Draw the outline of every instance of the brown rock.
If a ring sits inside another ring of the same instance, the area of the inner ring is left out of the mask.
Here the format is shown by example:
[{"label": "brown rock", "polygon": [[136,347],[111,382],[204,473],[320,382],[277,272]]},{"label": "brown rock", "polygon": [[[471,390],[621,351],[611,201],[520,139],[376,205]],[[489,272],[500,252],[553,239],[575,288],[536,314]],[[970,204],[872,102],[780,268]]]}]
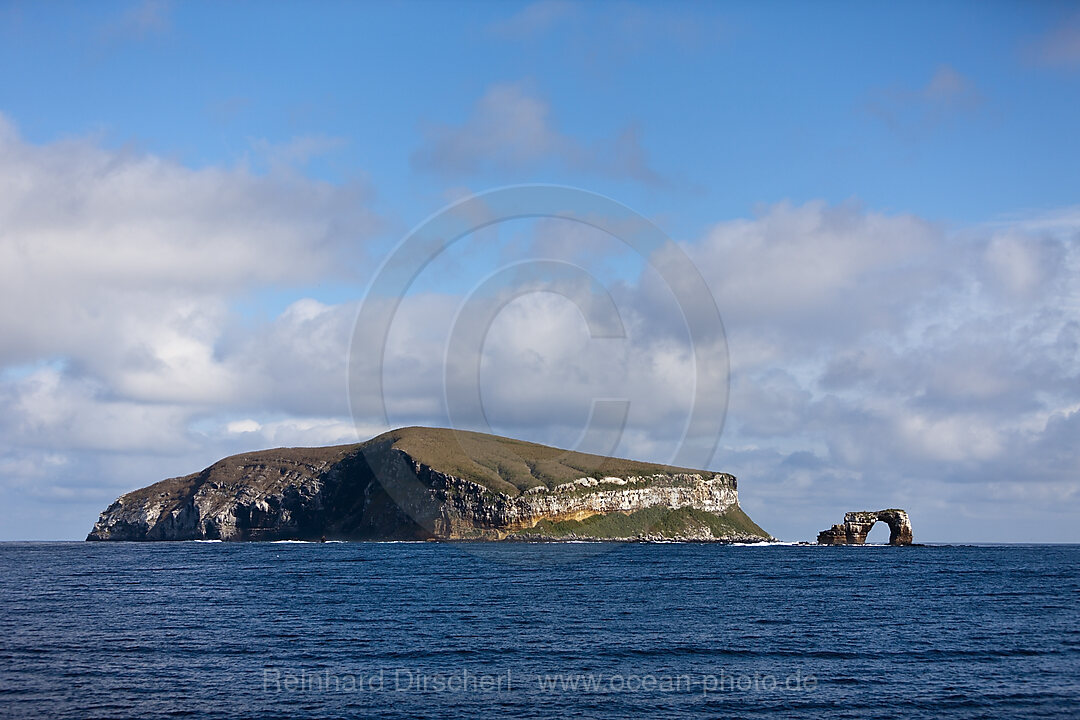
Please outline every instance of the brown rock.
[{"label": "brown rock", "polygon": [[878,511],[847,512],[843,523],[834,525],[829,529],[819,533],[817,540],[818,544],[833,545],[859,545],[864,544],[868,533],[875,523],[883,520],[890,528],[890,545],[910,545],[913,541],[911,524],[907,512],[901,509],[887,509]]},{"label": "brown rock", "polygon": [[[359,445],[268,450],[229,457],[196,474],[164,481],[123,495],[103,512],[87,540],[154,540],[409,539],[503,539],[512,533],[533,528],[540,521],[582,520],[595,515],[632,512],[649,507],[690,508],[720,515],[739,510],[736,479],[732,475],[582,454],[490,435],[426,428],[397,429]],[[743,540],[745,535],[734,533],[720,540]],[[756,539],[770,539],[762,530]]]}]

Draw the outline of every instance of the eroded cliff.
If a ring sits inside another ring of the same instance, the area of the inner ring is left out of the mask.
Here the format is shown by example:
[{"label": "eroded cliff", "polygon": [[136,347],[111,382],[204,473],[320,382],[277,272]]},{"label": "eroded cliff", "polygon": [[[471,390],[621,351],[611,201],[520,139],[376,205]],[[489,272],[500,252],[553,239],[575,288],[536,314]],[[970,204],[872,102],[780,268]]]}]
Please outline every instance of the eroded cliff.
[{"label": "eroded cliff", "polygon": [[566,538],[647,539],[675,538],[701,540],[752,541],[770,537],[739,509],[736,478],[729,475],[589,455],[488,435],[430,428],[404,428],[359,445],[266,450],[225,458],[199,473],[163,481],[122,496],[102,513],[87,540],[142,540],[415,539],[547,539]]},{"label": "eroded cliff", "polygon": [[825,545],[862,545],[874,524],[884,521],[890,528],[890,545],[910,545],[914,542],[910,519],[906,511],[896,508],[876,511],[856,511],[846,513],[843,523],[833,525],[832,527],[819,533],[817,543]]}]

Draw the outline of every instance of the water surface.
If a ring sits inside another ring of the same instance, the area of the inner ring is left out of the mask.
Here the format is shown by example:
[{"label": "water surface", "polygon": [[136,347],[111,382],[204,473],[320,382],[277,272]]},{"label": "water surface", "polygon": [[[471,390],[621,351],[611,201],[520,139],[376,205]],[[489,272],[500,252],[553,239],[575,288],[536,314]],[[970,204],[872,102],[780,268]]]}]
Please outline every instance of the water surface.
[{"label": "water surface", "polygon": [[924,718],[1063,717],[1080,714],[1080,546],[880,547],[541,544],[457,545],[446,544],[0,543],[0,718],[261,717],[473,718],[494,715],[525,718],[738,717]]}]

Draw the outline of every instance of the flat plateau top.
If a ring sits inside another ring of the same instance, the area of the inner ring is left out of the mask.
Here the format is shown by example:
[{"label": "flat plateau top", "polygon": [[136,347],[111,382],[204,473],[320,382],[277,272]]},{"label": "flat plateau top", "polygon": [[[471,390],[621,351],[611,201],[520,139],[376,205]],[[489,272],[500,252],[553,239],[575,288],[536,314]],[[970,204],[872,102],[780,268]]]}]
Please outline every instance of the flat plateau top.
[{"label": "flat plateau top", "polygon": [[534,443],[488,434],[439,428],[409,427],[388,432],[367,442],[365,446],[386,443],[405,452],[418,461],[438,471],[477,482],[489,488],[513,495],[540,485],[550,487],[584,477],[624,477],[679,473],[700,474],[707,478],[717,473],[576,452]]}]

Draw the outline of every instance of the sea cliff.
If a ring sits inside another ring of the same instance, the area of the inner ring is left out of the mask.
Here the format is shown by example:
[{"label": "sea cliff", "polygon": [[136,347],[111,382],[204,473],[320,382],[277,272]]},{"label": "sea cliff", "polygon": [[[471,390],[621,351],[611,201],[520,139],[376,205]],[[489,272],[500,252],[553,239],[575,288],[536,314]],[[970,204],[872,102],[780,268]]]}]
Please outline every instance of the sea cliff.
[{"label": "sea cliff", "polygon": [[356,445],[265,450],[225,458],[199,473],[168,479],[124,495],[103,511],[87,540],[222,540],[347,539],[546,540],[569,539],[759,541],[770,537],[739,508],[736,478],[728,474],[677,468],[585,454],[490,435],[432,428],[403,428]]}]

